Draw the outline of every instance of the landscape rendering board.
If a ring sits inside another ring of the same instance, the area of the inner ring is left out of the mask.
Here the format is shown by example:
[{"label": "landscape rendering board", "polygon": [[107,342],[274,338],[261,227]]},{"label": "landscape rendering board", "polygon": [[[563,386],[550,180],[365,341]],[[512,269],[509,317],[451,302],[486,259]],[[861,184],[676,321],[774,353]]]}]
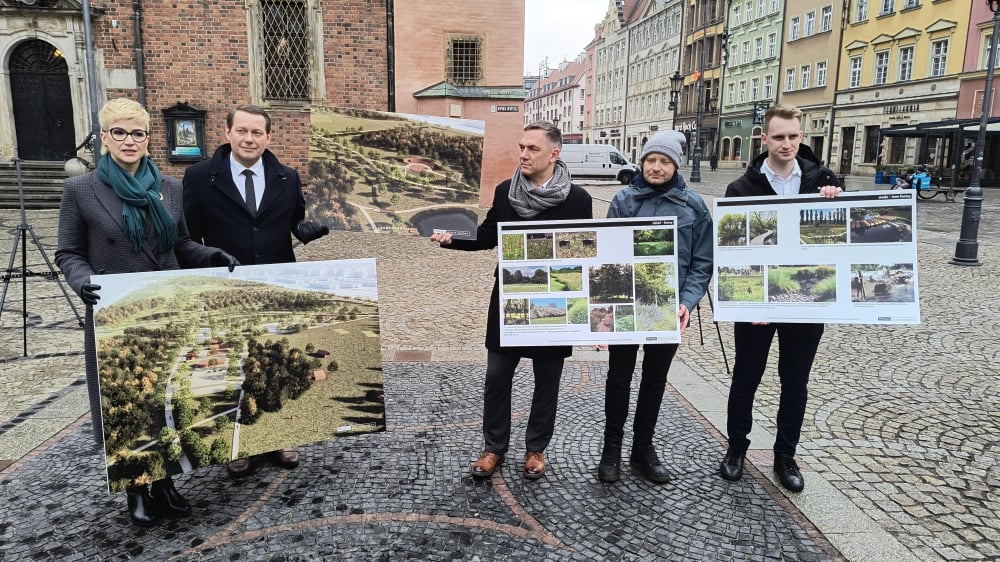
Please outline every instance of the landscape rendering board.
[{"label": "landscape rendering board", "polygon": [[336,229],[428,236],[436,230],[447,230],[457,238],[475,238],[485,125],[482,121],[338,108],[321,108],[312,112],[309,172],[309,182],[304,188],[308,216]]},{"label": "landscape rendering board", "polygon": [[109,487],[111,492],[210,465],[339,436],[383,431],[385,423],[376,269],[374,258],[236,267],[235,272],[220,268],[93,276],[93,282],[102,286],[102,299],[94,309],[95,331]]}]

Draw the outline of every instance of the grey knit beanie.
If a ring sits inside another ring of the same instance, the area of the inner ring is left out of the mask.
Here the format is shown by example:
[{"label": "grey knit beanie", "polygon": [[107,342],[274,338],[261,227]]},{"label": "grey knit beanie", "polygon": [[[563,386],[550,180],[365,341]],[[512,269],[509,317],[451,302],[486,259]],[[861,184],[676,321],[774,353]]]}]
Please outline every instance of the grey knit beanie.
[{"label": "grey knit beanie", "polygon": [[666,130],[655,134],[647,141],[643,148],[640,158],[640,164],[650,153],[657,153],[664,154],[673,161],[676,166],[681,166],[684,161],[683,156],[683,148],[686,143],[686,137],[681,133],[674,130]]}]

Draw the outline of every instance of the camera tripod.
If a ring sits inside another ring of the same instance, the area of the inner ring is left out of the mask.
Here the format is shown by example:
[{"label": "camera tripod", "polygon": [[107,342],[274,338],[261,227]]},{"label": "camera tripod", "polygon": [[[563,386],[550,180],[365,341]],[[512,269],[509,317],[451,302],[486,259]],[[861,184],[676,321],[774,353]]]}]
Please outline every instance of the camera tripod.
[{"label": "camera tripod", "polygon": [[[60,272],[55,269],[33,229],[27,222],[21,167],[22,159],[14,158],[17,176],[21,222],[16,231],[8,264],[3,276],[3,290],[0,296],[0,315],[2,315],[10,282],[14,278],[20,277],[22,281],[22,315],[23,355],[27,358],[27,322],[29,315],[27,308],[27,278],[34,276],[40,276],[57,282],[62,292],[74,313],[80,326],[84,327],[84,323],[70,294],[60,278]],[[48,268],[48,272],[36,273],[27,269],[27,237],[28,233]],[[21,255],[21,265],[19,269],[14,268],[15,259],[18,252],[19,243],[22,248]]]}]

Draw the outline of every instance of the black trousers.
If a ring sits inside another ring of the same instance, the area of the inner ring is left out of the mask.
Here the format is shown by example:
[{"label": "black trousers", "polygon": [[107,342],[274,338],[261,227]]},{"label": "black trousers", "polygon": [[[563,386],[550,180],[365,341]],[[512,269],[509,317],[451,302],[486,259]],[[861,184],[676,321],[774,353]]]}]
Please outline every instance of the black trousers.
[{"label": "black trousers", "polygon": [[[644,348],[641,380],[633,426],[634,443],[650,443],[652,439],[660,408],[670,365],[678,348],[678,344],[646,344]],[[637,359],[638,345],[609,345],[609,369],[606,383],[605,402],[606,425],[605,434],[610,437],[621,438],[628,411],[631,383]]]},{"label": "black trousers", "polygon": [[[486,451],[504,455],[508,451],[511,428],[511,397],[514,372],[520,360],[520,356],[489,351],[484,389],[483,432]],[[526,451],[543,452],[554,433],[559,387],[564,361],[563,356],[550,359],[532,359],[534,375],[534,386],[532,402],[525,437]]]},{"label": "black trousers", "polygon": [[810,372],[824,328],[823,324],[778,323],[757,326],[739,321],[734,327],[735,343],[735,365],[729,394],[727,428],[730,448],[745,451],[750,445],[748,438],[752,425],[752,411],[755,394],[765,370],[773,337],[777,332],[779,345],[778,373],[781,387],[777,423],[777,434],[773,449],[776,454],[794,455],[799,439],[807,401],[807,389]]}]

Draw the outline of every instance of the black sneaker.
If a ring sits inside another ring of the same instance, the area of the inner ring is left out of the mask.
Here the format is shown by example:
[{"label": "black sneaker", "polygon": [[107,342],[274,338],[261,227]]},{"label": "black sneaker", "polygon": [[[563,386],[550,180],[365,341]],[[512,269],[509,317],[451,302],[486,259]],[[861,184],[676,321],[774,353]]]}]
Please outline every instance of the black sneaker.
[{"label": "black sneaker", "polygon": [[743,472],[746,452],[729,448],[719,466],[719,473],[722,478],[729,481],[737,481],[741,479]]},{"label": "black sneaker", "polygon": [[788,490],[794,492],[801,492],[804,488],[804,479],[794,458],[792,455],[779,454],[775,454],[774,463],[774,471],[781,485]]}]

